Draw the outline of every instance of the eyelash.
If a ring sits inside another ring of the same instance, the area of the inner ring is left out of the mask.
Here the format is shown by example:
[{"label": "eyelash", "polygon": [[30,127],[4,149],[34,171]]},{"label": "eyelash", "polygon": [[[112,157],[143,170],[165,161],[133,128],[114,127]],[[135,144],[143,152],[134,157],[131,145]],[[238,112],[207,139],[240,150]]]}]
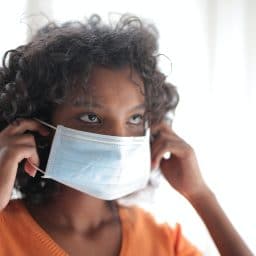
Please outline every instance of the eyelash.
[{"label": "eyelash", "polygon": [[[86,113],[79,117],[79,119],[83,122],[90,124],[101,124],[103,123],[100,117],[98,117],[98,115],[94,113]],[[143,114],[135,114],[131,116],[128,120],[128,124],[133,125],[141,125],[145,118]],[[98,122],[90,122],[88,119],[88,121],[81,119],[86,116],[86,117],[90,118],[90,115],[95,117],[100,121]],[[131,123],[129,120],[133,118],[137,118],[140,117],[140,119],[139,123]]]},{"label": "eyelash", "polygon": [[134,123],[136,124],[132,123],[130,124],[135,125],[140,125],[143,120],[144,120],[144,116],[140,114],[136,114],[134,115],[129,119],[134,118],[140,117],[140,122],[138,123]]},{"label": "eyelash", "polygon": [[[85,114],[79,117],[80,120],[87,123],[92,124],[96,124],[100,123],[101,125],[102,121],[101,118],[99,118],[96,114],[92,113],[89,113]],[[100,121],[98,122],[93,122],[82,120],[82,117],[87,116],[88,116],[88,120],[90,115],[93,116],[94,116]]]}]

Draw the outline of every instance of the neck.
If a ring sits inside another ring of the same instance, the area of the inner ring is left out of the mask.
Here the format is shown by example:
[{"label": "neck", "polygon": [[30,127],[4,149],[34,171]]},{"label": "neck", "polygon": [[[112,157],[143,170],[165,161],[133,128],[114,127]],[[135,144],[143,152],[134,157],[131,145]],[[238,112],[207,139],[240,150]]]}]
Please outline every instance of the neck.
[{"label": "neck", "polygon": [[[71,230],[78,233],[85,233],[97,230],[101,227],[114,222],[119,221],[118,209],[114,202],[110,203],[90,196],[73,189],[67,187],[62,185],[59,192],[56,196],[46,203],[39,206],[29,207],[32,215],[37,218],[39,222],[44,223],[49,226],[54,226],[57,228]],[[111,207],[111,203],[114,206]]]}]

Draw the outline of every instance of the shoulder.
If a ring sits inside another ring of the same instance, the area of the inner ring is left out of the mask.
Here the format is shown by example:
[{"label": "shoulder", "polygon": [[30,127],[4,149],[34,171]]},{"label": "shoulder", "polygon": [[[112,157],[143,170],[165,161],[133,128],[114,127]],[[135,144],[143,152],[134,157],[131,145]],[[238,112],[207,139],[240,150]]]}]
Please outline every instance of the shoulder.
[{"label": "shoulder", "polygon": [[167,223],[158,223],[151,213],[139,207],[135,206],[129,207],[125,207],[121,206],[120,211],[121,219],[124,223],[126,225],[134,231],[132,232],[139,232],[142,230],[147,233],[156,235],[157,233],[162,239],[172,236],[174,240],[177,234],[178,234],[180,229],[180,225],[176,225],[176,227],[175,228],[171,228]]},{"label": "shoulder", "polygon": [[1,219],[5,219],[7,218],[16,216],[20,214],[20,213],[25,211],[25,207],[21,199],[17,199],[13,200],[10,200],[6,207],[5,207],[3,211],[0,212],[0,217]]},{"label": "shoulder", "polygon": [[21,199],[14,199],[16,200],[11,200],[8,204],[0,214],[0,228],[2,231],[5,230],[5,232],[17,231],[18,230],[20,226],[25,225],[23,224],[27,225],[28,213],[24,204]]},{"label": "shoulder", "polygon": [[174,227],[169,226],[167,223],[158,223],[152,214],[143,209],[136,206],[130,207],[126,207],[120,206],[120,215],[122,224],[124,231],[124,237],[128,237],[130,245],[139,241],[140,247],[144,247],[143,250],[150,253],[147,255],[152,255],[150,252],[163,253],[160,255],[186,255],[197,256],[201,254],[182,234],[181,226],[178,224]]}]

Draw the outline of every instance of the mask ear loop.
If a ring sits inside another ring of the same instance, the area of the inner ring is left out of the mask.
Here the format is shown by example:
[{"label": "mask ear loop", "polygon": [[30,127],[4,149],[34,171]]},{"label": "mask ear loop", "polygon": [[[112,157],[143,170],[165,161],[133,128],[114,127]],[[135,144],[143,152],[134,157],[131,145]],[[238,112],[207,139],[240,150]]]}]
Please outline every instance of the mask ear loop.
[{"label": "mask ear loop", "polygon": [[33,118],[33,119],[46,126],[55,130],[56,130],[58,129],[54,126],[50,124],[48,124],[48,123],[41,120],[37,118]]},{"label": "mask ear loop", "polygon": [[144,126],[145,134],[143,135],[147,136],[151,135],[150,134],[149,122],[147,121],[146,120]]},{"label": "mask ear loop", "polygon": [[[55,130],[57,129],[56,127],[41,120],[37,118],[33,118],[33,119],[46,126]],[[38,171],[42,173],[43,174],[47,173],[46,172],[38,167],[34,164],[27,158],[28,163]]]},{"label": "mask ear loop", "polygon": [[34,164],[27,158],[28,159],[26,159],[31,166],[35,168],[35,169],[43,174],[47,173],[41,169]]}]

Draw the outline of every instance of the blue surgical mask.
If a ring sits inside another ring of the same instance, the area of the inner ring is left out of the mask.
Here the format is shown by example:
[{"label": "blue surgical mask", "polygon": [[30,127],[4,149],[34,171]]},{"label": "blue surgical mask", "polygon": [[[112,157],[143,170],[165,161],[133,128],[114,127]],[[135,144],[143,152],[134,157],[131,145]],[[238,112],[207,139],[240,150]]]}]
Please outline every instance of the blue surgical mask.
[{"label": "blue surgical mask", "polygon": [[37,169],[44,173],[43,178],[49,178],[97,198],[105,200],[114,200],[122,197],[144,188],[147,184],[150,176],[150,166],[151,162],[150,151],[149,128],[146,132],[146,135],[137,137],[121,137],[97,134],[73,129],[58,125],[57,128],[37,119],[40,122],[56,130],[53,140],[45,172],[37,168]]}]

